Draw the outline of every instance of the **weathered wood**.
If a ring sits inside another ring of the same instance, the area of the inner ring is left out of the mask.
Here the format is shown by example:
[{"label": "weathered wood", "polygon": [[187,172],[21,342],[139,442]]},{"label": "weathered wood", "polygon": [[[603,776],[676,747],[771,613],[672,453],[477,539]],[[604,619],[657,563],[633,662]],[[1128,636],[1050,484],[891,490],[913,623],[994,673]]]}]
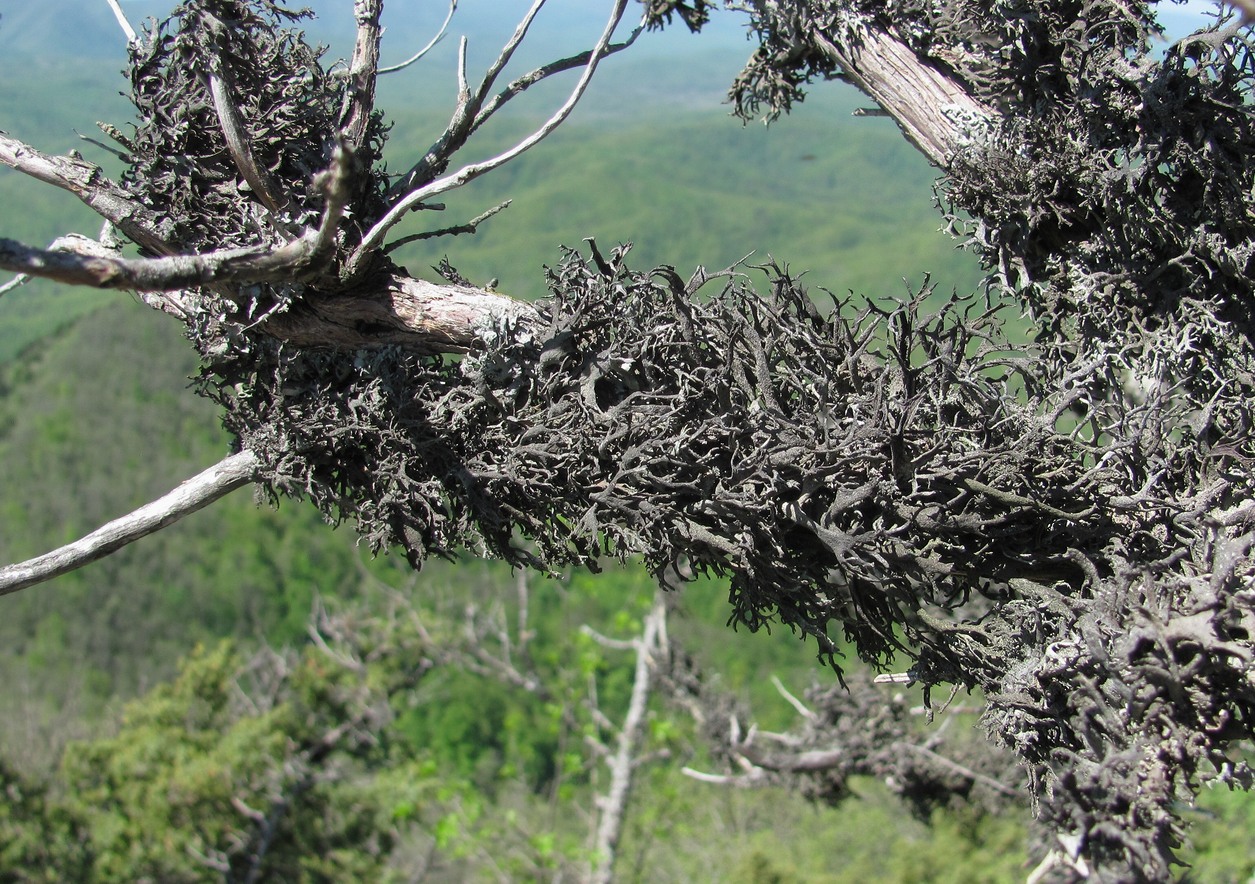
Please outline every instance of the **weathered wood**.
[{"label": "weathered wood", "polygon": [[155,254],[171,254],[173,250],[162,234],[164,224],[157,214],[133,199],[106,177],[98,166],[77,157],[61,157],[45,154],[0,131],[0,162],[35,179],[71,192],[103,218],[114,224],[124,235],[143,248]]},{"label": "weathered wood", "polygon": [[861,22],[845,22],[852,35],[839,44],[821,32],[815,32],[816,42],[842,69],[846,76],[897,121],[907,138],[936,166],[945,167],[955,151],[973,137],[971,124],[994,119],[994,114],[942,71],[923,60],[905,44],[883,30],[873,30]]},{"label": "weathered wood", "polygon": [[541,316],[533,305],[506,296],[466,286],[436,283],[394,274],[381,284],[350,293],[304,299],[286,312],[274,315],[259,327],[276,338],[303,347],[365,348],[399,344],[420,353],[467,352],[479,346],[486,337],[509,325],[517,331],[541,331]]},{"label": "weathered wood", "polygon": [[232,491],[253,481],[259,464],[257,456],[248,450],[228,457],[159,498],[120,518],[110,522],[80,539],[36,558],[0,568],[0,595],[6,595],[64,574],[104,557],[141,538],[165,528],[182,518],[216,501]]},{"label": "weathered wood", "polygon": [[[508,324],[517,330],[540,330],[540,316],[536,309],[525,302],[467,286],[434,283],[397,274],[350,293],[321,295],[316,292],[257,324],[257,329],[278,339],[304,347],[355,348],[401,345],[422,353],[469,352],[488,335]],[[0,269],[43,277],[74,285],[139,291],[145,302],[185,321],[200,311],[203,298],[185,288],[224,282],[282,281],[293,277],[316,250],[314,233],[276,251],[232,250],[205,255],[144,259],[124,259],[86,238],[76,238],[75,250],[40,250],[0,237]]]}]

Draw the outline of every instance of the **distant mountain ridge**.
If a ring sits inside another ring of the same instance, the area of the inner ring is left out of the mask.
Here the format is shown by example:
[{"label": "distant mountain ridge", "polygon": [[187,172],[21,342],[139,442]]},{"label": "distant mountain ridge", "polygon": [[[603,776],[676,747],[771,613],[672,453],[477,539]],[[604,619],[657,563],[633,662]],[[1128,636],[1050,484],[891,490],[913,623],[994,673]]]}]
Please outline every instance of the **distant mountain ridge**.
[{"label": "distant mountain ridge", "polygon": [[[52,53],[124,62],[124,39],[106,0],[0,0],[0,62],[50,58]],[[611,5],[603,0],[551,0],[538,16],[524,45],[529,51],[549,53],[570,47],[596,38],[603,26]],[[510,35],[530,4],[517,0],[461,0],[438,55],[453,58],[460,35],[469,35],[472,51],[495,49]],[[422,46],[437,32],[448,8],[444,3],[393,0],[384,4],[384,64],[399,62]],[[330,45],[335,56],[351,53],[354,28],[351,0],[309,0],[285,5],[293,9],[308,7],[316,16],[299,24],[311,41]],[[742,20],[729,14],[717,16],[702,37],[707,46],[718,43],[725,48],[744,46]],[[121,6],[132,26],[138,30],[147,18],[164,19],[175,8],[178,0],[124,0]],[[655,33],[635,48],[639,50],[652,43],[661,52],[670,52],[677,40]],[[621,29],[624,33],[634,22],[640,7],[631,5]],[[682,40],[684,27],[677,22],[669,31]]]}]

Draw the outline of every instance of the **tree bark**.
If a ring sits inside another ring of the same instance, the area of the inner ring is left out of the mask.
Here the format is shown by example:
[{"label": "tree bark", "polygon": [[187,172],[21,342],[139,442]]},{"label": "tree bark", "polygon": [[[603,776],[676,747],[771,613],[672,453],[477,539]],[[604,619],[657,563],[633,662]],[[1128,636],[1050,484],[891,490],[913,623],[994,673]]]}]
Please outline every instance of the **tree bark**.
[{"label": "tree bark", "polygon": [[857,21],[843,22],[850,34],[838,42],[818,30],[814,35],[817,44],[832,60],[838,63],[850,81],[873,99],[899,124],[904,134],[935,166],[945,168],[955,151],[975,136],[971,126],[994,120],[995,114],[969,94],[962,85],[922,59],[906,45],[885,31],[872,29]]},{"label": "tree bark", "polygon": [[394,273],[366,289],[346,294],[309,297],[267,320],[260,328],[275,337],[298,346],[355,349],[398,344],[419,353],[469,352],[481,344],[484,339],[508,327],[516,334],[538,334],[544,329],[540,313],[530,303],[467,286],[434,283]]}]

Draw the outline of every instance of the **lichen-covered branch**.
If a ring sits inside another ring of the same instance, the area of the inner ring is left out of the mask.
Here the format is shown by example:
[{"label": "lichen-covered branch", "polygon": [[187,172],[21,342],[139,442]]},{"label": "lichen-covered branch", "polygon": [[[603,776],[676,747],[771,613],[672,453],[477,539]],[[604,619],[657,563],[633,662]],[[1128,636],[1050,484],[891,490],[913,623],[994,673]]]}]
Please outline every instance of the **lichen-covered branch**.
[{"label": "lichen-covered branch", "polygon": [[[541,6],[539,1],[474,88],[461,53],[458,103],[447,129],[405,175],[391,183],[382,165],[383,126],[369,93],[378,65],[379,1],[361,0],[351,75],[335,77],[286,25],[300,17],[269,0],[190,0],[131,46],[135,134],[121,139],[131,169],[115,184],[83,160],[49,157],[0,135],[0,162],[76,194],[140,247],[144,258],[8,248],[8,268],[98,283],[148,286],[152,272],[180,288],[145,298],[181,316],[205,362],[199,388],[217,401],[268,492],[310,498],[332,521],[350,519],[373,548],[400,547],[415,564],[465,547],[544,570],[639,555],[661,579],[680,561],[729,581],[734,620],[754,629],[777,622],[810,636],[834,665],[839,636],[876,666],[905,656],[908,676],[930,687],[946,682],[984,690],[990,735],[1017,753],[1063,866],[1101,881],[1164,880],[1180,837],[1176,805],[1206,778],[1246,786],[1252,778],[1231,747],[1255,734],[1255,562],[1255,104],[1255,43],[1236,19],[1159,52],[1151,6],[1139,0],[1049,0],[1012,4],[800,0],[744,3],[760,46],[732,91],[741,113],[781,113],[813,78],[842,77],[864,89],[944,173],[938,191],[949,228],[989,270],[987,296],[819,308],[793,275],[770,265],[758,276],[697,273],[687,285],[672,268],[630,269],[624,249],[570,256],[549,272],[550,302],[535,309],[478,289],[445,266],[442,282],[420,282],[390,261],[386,240],[399,220],[423,201],[511,161],[563,122],[604,55],[627,3],[617,0],[595,48],[495,87]],[[584,70],[562,109],[515,147],[483,163],[453,163],[481,122],[529,84],[576,64]],[[739,758],[759,770],[808,776],[842,760],[820,746],[776,761],[742,739]],[[647,23],[705,21],[707,0],[648,0]],[[1031,347],[1010,346],[992,298],[1022,308],[1036,332]],[[982,783],[977,768],[955,762],[944,774]]]},{"label": "lichen-covered branch", "polygon": [[158,213],[135,198],[118,185],[108,180],[97,165],[76,157],[55,157],[44,153],[0,131],[0,162],[35,179],[70,192],[103,218],[116,226],[120,232],[153,254],[170,254],[172,248],[167,241],[169,221],[162,219]]}]

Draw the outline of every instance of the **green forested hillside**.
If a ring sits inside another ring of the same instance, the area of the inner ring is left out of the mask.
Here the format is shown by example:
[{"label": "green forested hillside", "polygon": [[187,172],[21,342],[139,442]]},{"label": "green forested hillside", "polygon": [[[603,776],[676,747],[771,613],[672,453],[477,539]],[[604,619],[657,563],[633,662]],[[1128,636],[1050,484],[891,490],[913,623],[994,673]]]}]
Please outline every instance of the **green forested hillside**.
[{"label": "green forested hillside", "polygon": [[[292,504],[278,511],[259,506],[243,491],[211,511],[196,514],[153,539],[41,588],[4,599],[0,628],[0,676],[6,708],[23,713],[0,719],[0,740],[11,755],[38,757],[95,722],[113,696],[128,696],[172,674],[174,662],[198,641],[227,635],[289,641],[302,635],[314,589],[334,588],[352,574],[353,542],[321,525],[314,513]],[[173,321],[133,303],[101,308],[59,334],[34,345],[3,367],[0,406],[0,554],[7,562],[27,557],[80,535],[166,491],[227,452],[227,442],[213,409],[186,389],[195,362]]]},{"label": "green forested hillside", "polygon": [[[940,217],[931,207],[932,170],[887,120],[850,117],[858,102],[849,90],[822,90],[792,116],[772,127],[743,125],[715,108],[636,121],[594,119],[569,125],[523,159],[453,195],[443,213],[417,213],[405,232],[458,224],[509,198],[512,206],[483,226],[479,235],[425,241],[398,253],[401,260],[417,270],[447,254],[453,264],[476,280],[498,279],[500,290],[532,297],[543,293],[540,264],[557,262],[560,246],[580,248],[586,236],[604,245],[633,242],[633,264],[644,267],[670,263],[686,277],[699,264],[718,270],[751,254],[750,264],[773,258],[807,272],[812,285],[874,297],[905,296],[907,280],[917,287],[926,271],[944,289],[970,290],[980,278],[974,260],[938,230]],[[423,140],[398,123],[397,143]]]}]

